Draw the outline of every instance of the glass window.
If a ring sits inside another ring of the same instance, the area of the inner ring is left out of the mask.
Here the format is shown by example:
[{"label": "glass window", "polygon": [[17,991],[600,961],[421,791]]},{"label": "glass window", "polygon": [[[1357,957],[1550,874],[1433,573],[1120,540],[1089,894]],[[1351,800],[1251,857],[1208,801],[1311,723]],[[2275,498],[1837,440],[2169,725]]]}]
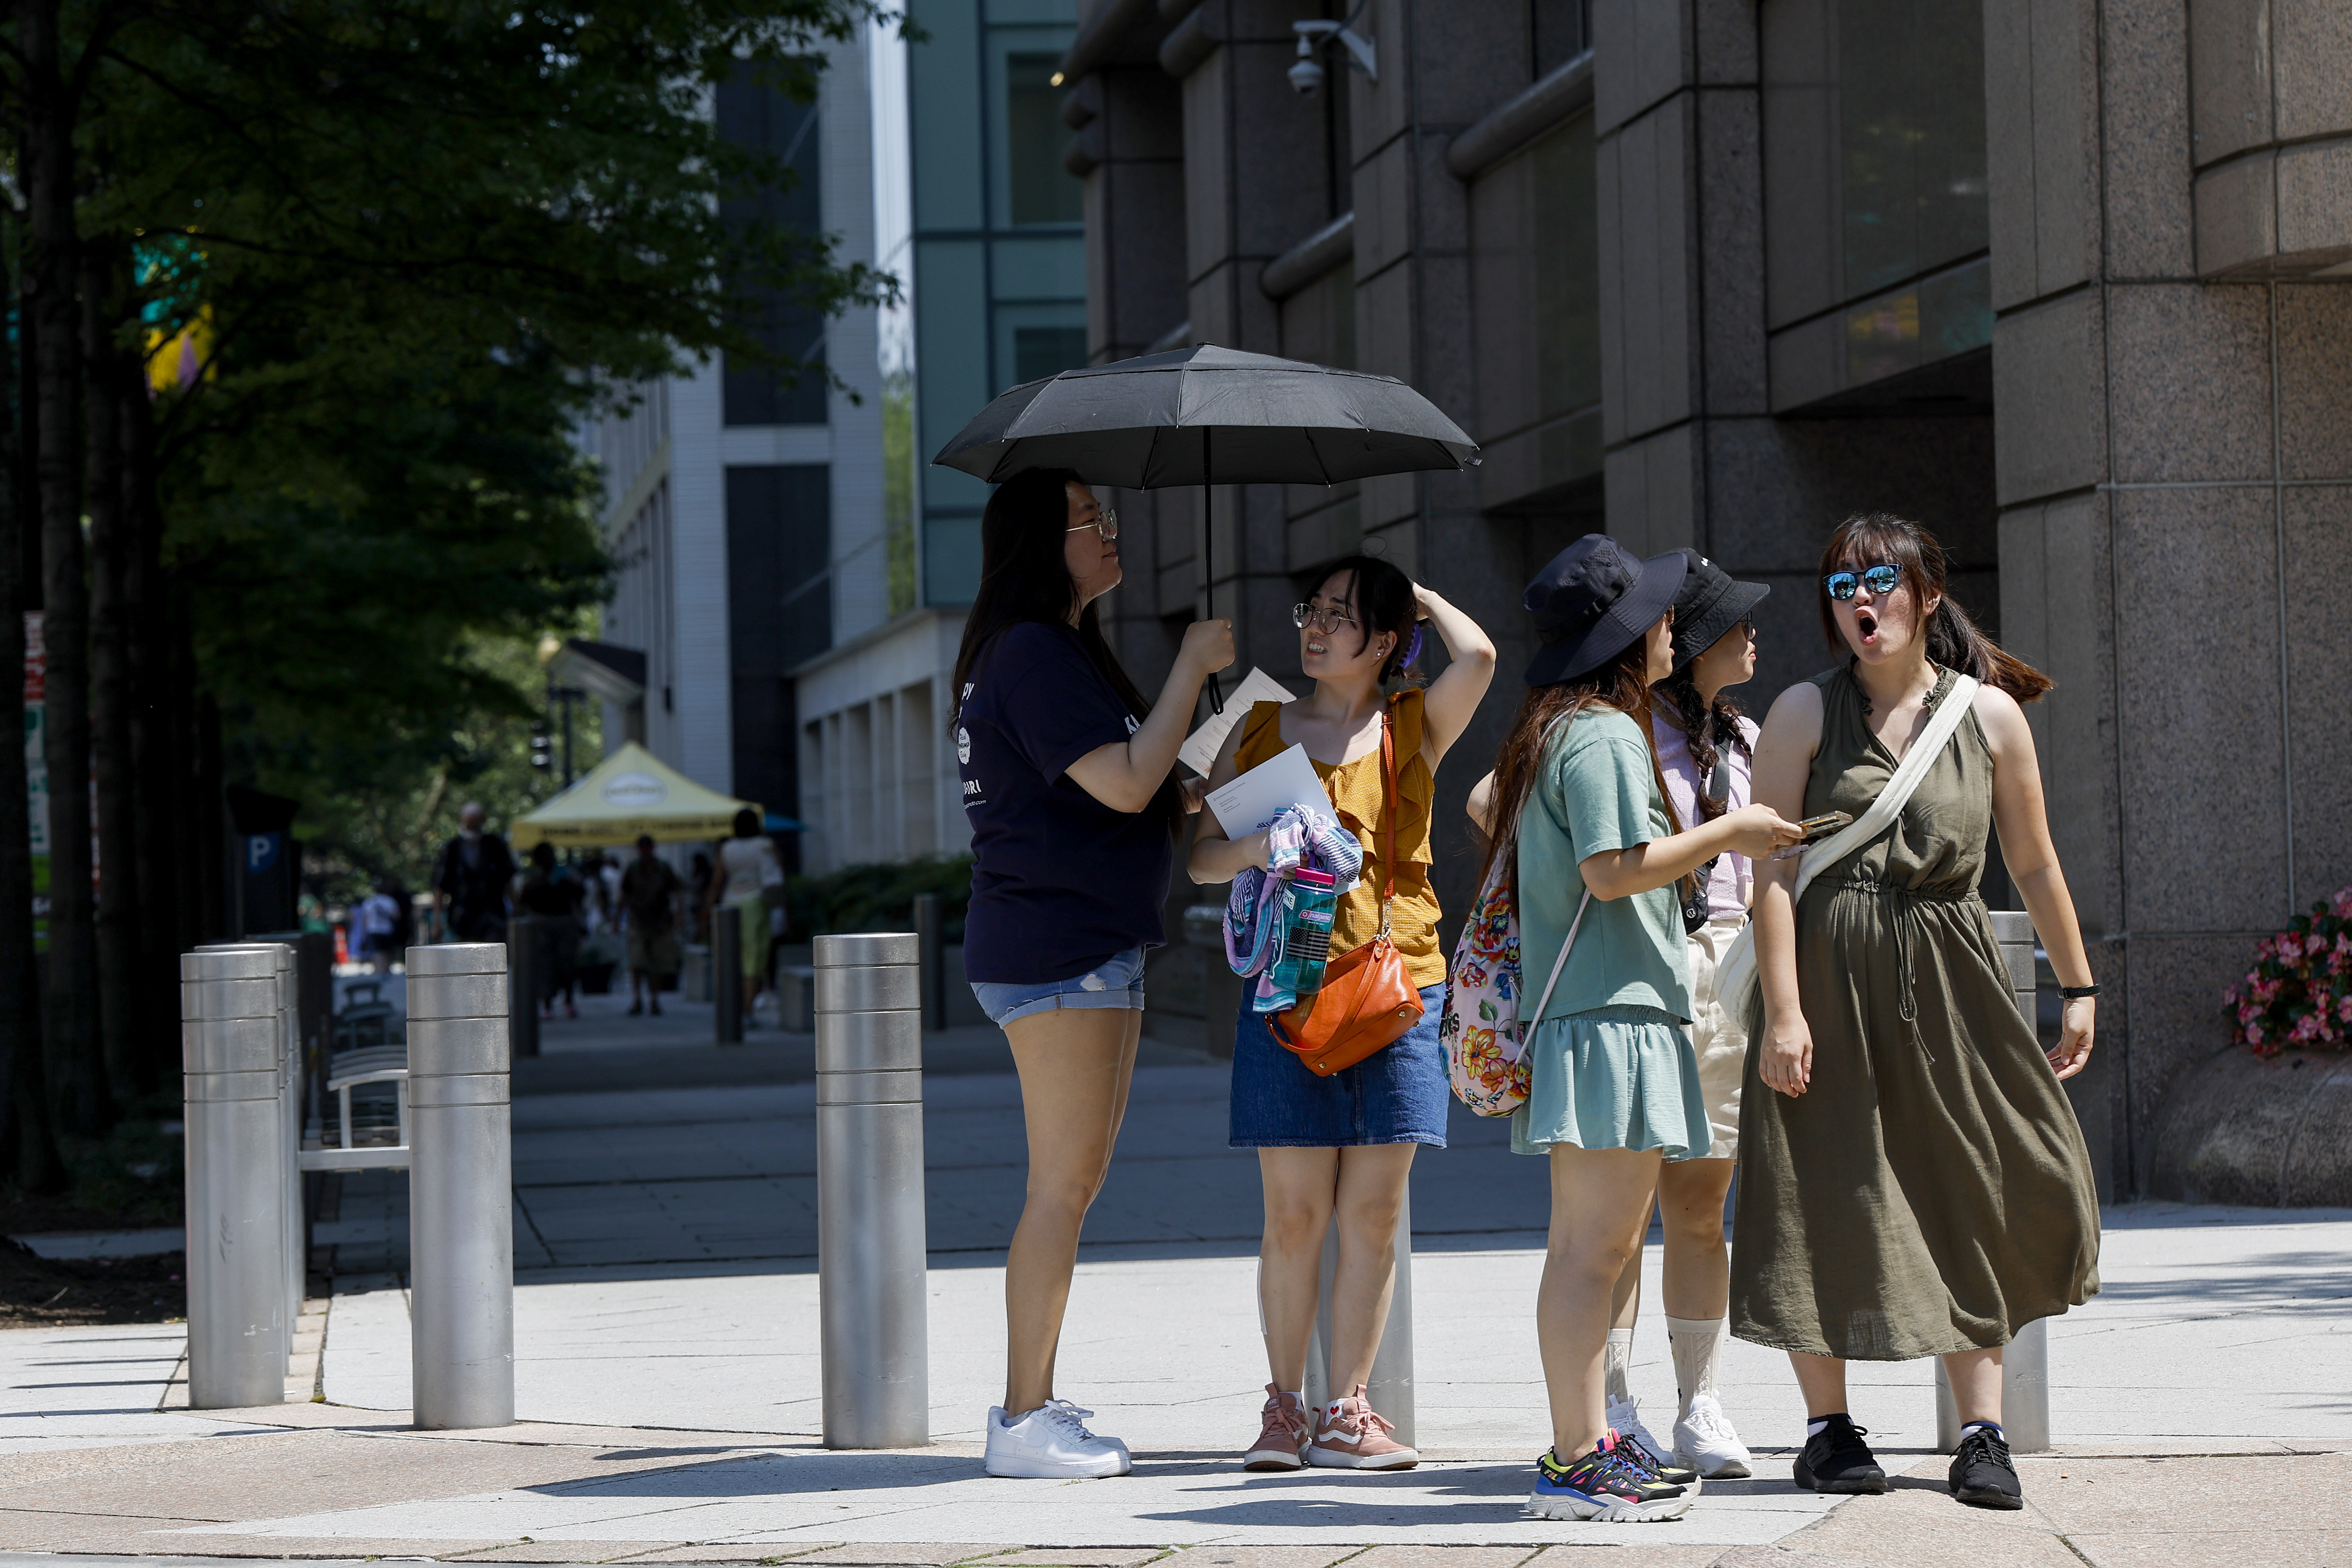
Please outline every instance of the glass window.
[{"label": "glass window", "polygon": [[799,799],[792,668],[831,646],[829,469],[825,465],[730,466],[725,472],[730,664],[734,790],[774,811],[794,811]]},{"label": "glass window", "polygon": [[1005,58],[1005,131],[1011,224],[1017,225],[1076,223],[1083,219],[1083,186],[1063,165],[1062,154],[1069,134],[1059,119],[1063,90],[1052,85],[1060,52],[1024,52],[1009,53]]},{"label": "glass window", "polygon": [[1014,327],[1013,329],[1013,381],[1016,385],[1049,377],[1066,370],[1085,366],[1087,360],[1087,329],[1083,326]]},{"label": "glass window", "polygon": [[1536,74],[1543,76],[1585,51],[1591,46],[1590,0],[1534,0],[1530,7]]},{"label": "glass window", "polygon": [[1845,299],[1869,294],[1986,248],[1988,240],[1982,24],[1980,0],[1841,0],[1837,6],[1837,69]]},{"label": "glass window", "polygon": [[[796,99],[743,63],[718,89],[715,106],[718,129],[727,141],[773,157],[784,171],[781,183],[764,183],[732,193],[721,200],[721,213],[730,223],[767,225],[813,234],[822,231],[819,105]],[[807,366],[794,375],[755,361],[738,364],[730,357],[722,375],[722,420],[727,426],[825,423],[828,390],[823,369],[825,321],[821,312],[780,290],[760,286],[750,290],[760,301],[748,326],[768,354]]]}]

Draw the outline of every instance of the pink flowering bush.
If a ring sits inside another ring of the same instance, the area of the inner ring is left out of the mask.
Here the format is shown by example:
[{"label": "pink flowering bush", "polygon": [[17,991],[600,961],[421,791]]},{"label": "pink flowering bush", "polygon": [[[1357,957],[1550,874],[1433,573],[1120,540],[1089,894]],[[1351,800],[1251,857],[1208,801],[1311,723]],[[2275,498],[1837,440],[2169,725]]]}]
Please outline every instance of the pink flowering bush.
[{"label": "pink flowering bush", "polygon": [[2346,888],[2329,903],[2315,903],[2309,915],[2295,915],[2286,930],[2259,943],[2252,966],[2241,983],[2223,991],[2223,1002],[2234,1019],[2234,1038],[2258,1055],[2272,1056],[2289,1049],[2352,1050],[2352,888]]}]

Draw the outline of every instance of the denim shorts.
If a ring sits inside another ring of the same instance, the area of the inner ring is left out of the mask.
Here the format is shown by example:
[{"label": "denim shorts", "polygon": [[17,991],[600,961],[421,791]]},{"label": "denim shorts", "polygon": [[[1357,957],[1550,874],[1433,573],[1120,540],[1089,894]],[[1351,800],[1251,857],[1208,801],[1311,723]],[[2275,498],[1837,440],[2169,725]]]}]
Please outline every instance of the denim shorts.
[{"label": "denim shorts", "polygon": [[1328,1077],[1318,1076],[1276,1040],[1265,1017],[1252,1011],[1245,998],[1237,1019],[1230,1103],[1230,1146],[1272,1146],[1348,1147],[1410,1142],[1444,1147],[1449,1093],[1447,1071],[1437,1034],[1447,991],[1443,984],[1420,989],[1423,1016],[1411,1031],[1363,1061]]},{"label": "denim shorts", "polygon": [[1029,983],[971,982],[971,989],[987,1017],[1000,1028],[1018,1019],[1055,1009],[1113,1009],[1140,1010],[1145,1008],[1144,950],[1139,946],[1108,956],[1085,973],[1066,979]]}]

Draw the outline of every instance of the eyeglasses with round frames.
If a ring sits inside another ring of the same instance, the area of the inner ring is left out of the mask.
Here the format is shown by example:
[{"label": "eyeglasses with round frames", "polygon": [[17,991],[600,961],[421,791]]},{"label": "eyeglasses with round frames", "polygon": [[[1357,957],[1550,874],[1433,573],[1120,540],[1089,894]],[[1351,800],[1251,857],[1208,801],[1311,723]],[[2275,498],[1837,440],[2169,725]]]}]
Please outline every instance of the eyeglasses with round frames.
[{"label": "eyeglasses with round frames", "polygon": [[1294,625],[1302,630],[1312,628],[1326,634],[1335,634],[1342,626],[1354,627],[1358,622],[1339,610],[1319,607],[1304,602],[1293,606]]},{"label": "eyeglasses with round frames", "polygon": [[1107,509],[1102,510],[1095,521],[1066,528],[1066,532],[1082,531],[1090,528],[1097,532],[1100,538],[1107,542],[1116,540],[1118,536],[1118,520],[1116,509]]},{"label": "eyeglasses with round frames", "polygon": [[1863,569],[1860,572],[1846,570],[1830,574],[1822,580],[1825,591],[1832,601],[1843,602],[1853,600],[1859,589],[1865,589],[1874,597],[1883,597],[1894,591],[1901,580],[1902,567],[1895,563],[1881,563]]}]

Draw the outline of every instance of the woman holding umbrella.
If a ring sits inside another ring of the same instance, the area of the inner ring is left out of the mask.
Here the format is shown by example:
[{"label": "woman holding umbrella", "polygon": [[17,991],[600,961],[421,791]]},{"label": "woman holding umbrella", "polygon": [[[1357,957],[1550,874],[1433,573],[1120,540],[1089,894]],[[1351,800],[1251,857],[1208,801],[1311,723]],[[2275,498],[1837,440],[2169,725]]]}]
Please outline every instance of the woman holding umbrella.
[{"label": "woman holding umbrella", "polygon": [[1130,1466],[1126,1445],[1086,1427],[1087,1411],[1054,1395],[1054,1364],[1082,1223],[1105,1176],[1124,1111],[1141,1028],[1144,950],[1160,944],[1175,832],[1191,800],[1172,772],[1203,682],[1234,658],[1229,621],[1192,623],[1156,704],[1145,700],[1103,640],[1094,602],[1121,581],[1117,521],[1073,471],[1034,468],[1008,478],[989,499],[982,522],[982,574],[955,666],[953,731],[975,862],[964,945],[967,973],[984,1012],[1006,1032],[1021,1081],[1030,1159],[1026,1201],[1007,1257],[1008,1375],[1004,1403],[988,1413],[985,1469],[996,1477],[1070,1478],[1124,1474]]}]

